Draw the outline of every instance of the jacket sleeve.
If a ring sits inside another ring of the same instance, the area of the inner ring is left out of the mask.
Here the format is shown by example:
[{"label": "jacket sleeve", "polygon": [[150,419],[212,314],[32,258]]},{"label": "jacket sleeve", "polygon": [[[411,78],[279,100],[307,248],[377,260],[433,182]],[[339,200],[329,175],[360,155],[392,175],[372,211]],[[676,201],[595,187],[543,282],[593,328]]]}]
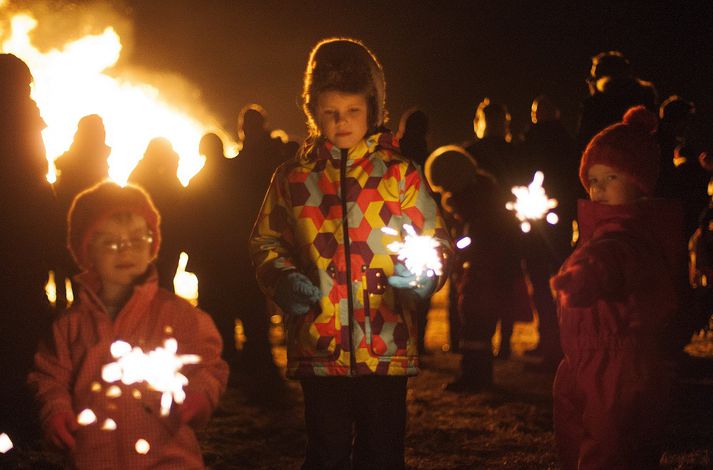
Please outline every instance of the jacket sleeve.
[{"label": "jacket sleeve", "polygon": [[34,358],[34,366],[28,377],[28,383],[39,406],[39,418],[43,426],[50,417],[60,412],[74,413],[72,402],[71,390],[73,377],[73,366],[69,346],[70,324],[68,316],[64,315],[53,324],[51,338],[42,341]]},{"label": "jacket sleeve", "polygon": [[222,339],[211,317],[201,310],[186,304],[186,308],[191,310],[185,313],[193,315],[195,319],[191,331],[186,331],[186,338],[178,338],[179,354],[195,354],[200,356],[200,362],[194,365],[186,366],[186,374],[188,381],[187,390],[203,391],[211,402],[211,411],[215,409],[220,398],[226,389],[228,377],[228,364],[221,358],[222,344]]},{"label": "jacket sleeve", "polygon": [[568,305],[575,307],[584,307],[592,304],[599,299],[610,300],[622,300],[628,293],[641,287],[644,282],[645,274],[638,267],[636,251],[632,245],[625,240],[614,237],[597,240],[593,240],[590,244],[583,248],[580,253],[575,253],[564,269],[551,279],[551,286],[557,291],[564,295]]},{"label": "jacket sleeve", "polygon": [[252,260],[255,267],[258,284],[264,293],[270,297],[274,297],[274,290],[278,279],[284,272],[296,269],[293,255],[294,239],[294,221],[289,200],[289,192],[285,175],[279,169],[273,176],[272,180],[250,237],[249,247]]},{"label": "jacket sleeve", "polygon": [[433,237],[439,244],[439,252],[443,266],[442,272],[436,290],[440,289],[445,283],[448,278],[453,252],[453,244],[439,209],[428,188],[420,169],[412,163],[408,163],[405,176],[402,180],[402,195],[401,206],[403,214],[409,219],[411,224],[419,234]]}]

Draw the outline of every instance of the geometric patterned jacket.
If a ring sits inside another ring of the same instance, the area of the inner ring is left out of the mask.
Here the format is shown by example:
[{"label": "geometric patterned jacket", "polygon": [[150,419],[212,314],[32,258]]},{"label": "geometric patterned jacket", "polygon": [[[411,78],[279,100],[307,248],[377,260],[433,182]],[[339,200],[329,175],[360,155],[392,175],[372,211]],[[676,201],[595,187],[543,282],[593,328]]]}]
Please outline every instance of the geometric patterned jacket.
[{"label": "geometric patterned jacket", "polygon": [[[417,322],[413,312],[399,293],[388,285],[386,278],[393,274],[397,257],[385,247],[399,237],[382,233],[381,227],[391,227],[403,234],[403,224],[411,224],[419,234],[432,236],[440,242],[440,252],[445,270],[452,251],[451,242],[435,202],[430,194],[420,169],[399,153],[391,133],[369,135],[350,150],[339,149],[327,141],[321,141],[308,155],[285,163],[276,170],[251,236],[250,249],[261,289],[272,297],[277,280],[286,271],[297,269],[308,277],[322,292],[322,299],[305,315],[286,317],[286,332],[288,359],[287,372],[289,377],[386,375],[409,376],[418,374]],[[439,281],[439,289],[446,278],[445,272]]]}]

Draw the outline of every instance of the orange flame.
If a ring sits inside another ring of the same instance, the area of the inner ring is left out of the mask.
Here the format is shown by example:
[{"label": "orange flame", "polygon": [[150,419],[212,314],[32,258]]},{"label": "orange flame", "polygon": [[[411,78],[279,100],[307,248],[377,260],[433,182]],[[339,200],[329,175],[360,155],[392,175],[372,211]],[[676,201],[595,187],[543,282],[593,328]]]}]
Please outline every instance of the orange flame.
[{"label": "orange flame", "polygon": [[198,154],[198,144],[202,135],[209,131],[217,133],[226,143],[228,149],[236,146],[228,134],[217,126],[201,122],[185,110],[180,109],[165,100],[158,89],[152,86],[110,76],[105,71],[117,63],[122,49],[120,38],[112,27],[106,28],[101,34],[84,36],[57,49],[42,53],[32,45],[29,34],[38,26],[37,20],[27,12],[12,16],[10,36],[2,43],[2,50],[16,55],[28,64],[34,77],[33,96],[47,125],[43,133],[49,164],[48,181],[55,182],[57,177],[54,160],[70,147],[78,120],[87,114],[99,114],[103,118],[106,129],[106,143],[113,149],[109,158],[109,177],[120,184],[125,184],[131,172],[142,156],[149,141],[156,137],[163,137],[169,140],[180,157],[177,177],[185,187],[204,164],[204,158]]}]

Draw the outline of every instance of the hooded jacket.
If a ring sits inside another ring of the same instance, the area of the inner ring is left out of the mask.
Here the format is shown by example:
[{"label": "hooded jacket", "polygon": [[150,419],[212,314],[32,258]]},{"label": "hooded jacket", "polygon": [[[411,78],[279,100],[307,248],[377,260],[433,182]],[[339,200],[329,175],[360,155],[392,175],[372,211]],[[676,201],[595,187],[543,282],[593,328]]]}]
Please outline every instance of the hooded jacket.
[{"label": "hooded jacket", "polygon": [[[411,224],[420,235],[432,235],[440,244],[440,253],[445,264],[450,259],[451,243],[440,215],[419,168],[399,154],[392,134],[383,133],[370,135],[350,150],[339,149],[327,141],[321,141],[306,155],[279,167],[273,178],[251,237],[250,247],[260,286],[267,295],[272,296],[279,277],[294,268],[306,275],[322,292],[322,299],[305,315],[287,317],[288,376],[298,378],[313,376],[414,375],[418,372],[416,320],[401,295],[386,282],[393,273],[397,258],[386,246],[400,237],[382,233],[382,227],[389,227],[403,233],[403,224]],[[445,280],[445,276],[440,277],[439,288]]]},{"label": "hooded jacket", "polygon": [[[147,352],[163,345],[166,339],[175,338],[178,346],[177,354],[197,354],[201,359],[198,364],[184,366],[181,371],[189,380],[185,389],[205,393],[214,410],[227,384],[228,366],[220,357],[222,341],[210,317],[175,295],[159,288],[155,268],[151,266],[148,280],[135,287],[132,296],[113,321],[98,297],[100,282],[97,276],[87,271],[76,278],[80,288],[78,301],[54,322],[52,340],[42,345],[35,357],[35,368],[28,379],[40,408],[40,417],[44,426],[55,413],[69,412],[75,415],[86,409],[92,410],[98,419],[95,423],[80,427],[75,434],[76,446],[72,455],[73,465],[80,469],[149,469],[174,468],[197,469],[204,468],[199,444],[193,429],[185,424],[180,424],[176,415],[160,416],[161,393],[150,389],[143,383],[125,385],[120,382],[110,384],[102,380],[102,367],[115,361],[110,352],[111,343],[122,340]],[[138,454],[134,446],[141,437],[151,445],[146,455]],[[117,426],[114,430],[102,429],[107,419],[112,419]],[[110,391],[111,385],[118,385],[120,394]]]},{"label": "hooded jacket", "polygon": [[[606,205],[580,199],[578,206],[580,238],[578,247],[563,265],[552,285],[559,291],[559,306],[558,311],[563,349],[566,355],[581,350],[643,347],[646,351],[657,347],[666,328],[676,312],[679,298],[679,282],[685,261],[685,243],[682,236],[680,207],[671,201],[653,199],[625,205]],[[566,302],[561,301],[564,293],[568,298]]]}]

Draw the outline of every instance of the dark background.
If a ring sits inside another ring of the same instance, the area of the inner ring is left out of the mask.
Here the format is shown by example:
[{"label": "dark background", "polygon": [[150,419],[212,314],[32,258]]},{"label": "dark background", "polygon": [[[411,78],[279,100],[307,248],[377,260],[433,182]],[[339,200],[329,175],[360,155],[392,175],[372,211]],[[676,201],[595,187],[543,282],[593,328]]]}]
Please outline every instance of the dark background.
[{"label": "dark background", "polygon": [[[604,50],[619,49],[630,59],[638,76],[656,83],[661,100],[674,93],[696,103],[703,134],[713,135],[713,1],[618,2],[576,1],[336,1],[121,0],[109,4],[127,20],[128,28],[118,28],[126,48],[121,60],[153,70],[180,74],[201,89],[203,101],[229,131],[234,131],[238,110],[251,101],[264,105],[270,116],[270,125],[296,135],[304,135],[305,123],[300,107],[301,81],[310,48],[321,38],[337,35],[358,37],[380,57],[387,77],[387,106],[391,115],[391,127],[395,129],[402,111],[417,105],[431,116],[433,145],[464,141],[472,137],[472,118],[478,102],[485,97],[505,102],[510,108],[515,133],[522,131],[529,122],[530,101],[540,93],[550,94],[560,105],[565,126],[575,132],[580,101],[587,95],[586,82],[592,56]],[[87,8],[108,2],[70,2],[42,1],[43,7],[86,16]]]}]

